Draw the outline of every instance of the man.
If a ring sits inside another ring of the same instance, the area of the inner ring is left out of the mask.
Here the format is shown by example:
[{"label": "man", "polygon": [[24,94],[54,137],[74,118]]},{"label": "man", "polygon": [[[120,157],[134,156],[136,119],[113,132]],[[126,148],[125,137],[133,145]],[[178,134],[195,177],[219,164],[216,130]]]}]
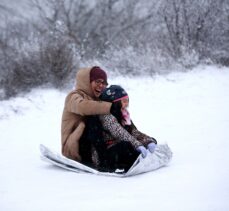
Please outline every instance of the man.
[{"label": "man", "polygon": [[107,85],[107,75],[104,70],[99,67],[95,66],[96,67],[81,69],[76,73],[76,89],[68,94],[66,98],[62,117],[61,130],[62,154],[69,158],[77,161],[81,161],[81,157],[79,153],[79,141],[84,131],[85,127],[85,122],[86,116],[90,115],[109,114],[112,104],[108,102],[98,101],[99,97],[103,90]]}]

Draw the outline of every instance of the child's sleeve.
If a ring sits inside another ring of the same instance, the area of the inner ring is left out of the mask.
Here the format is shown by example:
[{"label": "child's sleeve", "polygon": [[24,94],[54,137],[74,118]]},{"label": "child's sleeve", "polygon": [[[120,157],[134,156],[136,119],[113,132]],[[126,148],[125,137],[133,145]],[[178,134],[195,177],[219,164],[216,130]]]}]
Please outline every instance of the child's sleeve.
[{"label": "child's sleeve", "polygon": [[131,126],[132,128],[131,135],[137,139],[139,141],[145,146],[146,146],[150,143],[154,143],[157,144],[157,143],[156,139],[145,134],[139,131],[133,123],[131,120]]},{"label": "child's sleeve", "polygon": [[130,142],[135,149],[139,146],[140,146],[143,144],[140,142],[134,137],[125,129],[122,127],[114,116],[110,114],[106,115],[100,115],[100,119],[103,126],[103,129],[111,134],[111,135],[115,142],[116,141],[126,141]]}]

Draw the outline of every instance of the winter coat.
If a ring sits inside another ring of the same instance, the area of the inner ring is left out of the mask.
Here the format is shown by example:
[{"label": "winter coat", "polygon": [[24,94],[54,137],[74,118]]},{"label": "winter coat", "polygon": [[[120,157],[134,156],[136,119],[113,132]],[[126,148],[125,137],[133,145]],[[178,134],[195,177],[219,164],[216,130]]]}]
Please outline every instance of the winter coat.
[{"label": "winter coat", "polygon": [[79,140],[84,131],[85,125],[85,118],[87,115],[91,115],[108,114],[110,111],[111,103],[99,101],[94,97],[91,87],[90,80],[90,72],[91,68],[84,68],[86,69],[81,69],[77,72],[76,77],[76,89],[71,92],[66,96],[65,103],[62,116],[61,128],[61,132],[62,154],[69,158],[77,161],[81,161],[81,157],[79,154]]},{"label": "winter coat", "polygon": [[118,121],[113,115],[109,114],[107,115],[100,115],[100,119],[104,130],[104,139],[107,144],[108,147],[110,147],[121,141],[125,141],[130,142],[135,149],[139,146],[144,145],[145,147],[150,143],[152,142],[157,143],[155,139],[150,137],[145,134],[144,134],[137,130],[137,129],[131,120],[131,132],[129,133]]}]

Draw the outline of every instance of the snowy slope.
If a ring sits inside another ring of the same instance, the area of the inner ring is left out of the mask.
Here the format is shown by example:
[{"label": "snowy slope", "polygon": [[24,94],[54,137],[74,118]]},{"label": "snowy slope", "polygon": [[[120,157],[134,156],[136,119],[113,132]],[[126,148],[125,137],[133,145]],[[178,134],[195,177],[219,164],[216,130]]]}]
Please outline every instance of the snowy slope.
[{"label": "snowy slope", "polygon": [[42,143],[55,150],[60,151],[60,122],[64,99],[66,92],[60,92],[53,89],[36,89],[23,98],[15,98],[8,101],[1,101],[0,112],[0,210],[6,211],[55,210],[99,211],[128,210],[161,211],[165,210],[176,211],[219,211],[229,211],[229,131],[229,69],[220,69],[215,67],[198,68],[188,73],[174,73],[164,76],[157,76],[153,78],[117,78],[110,80],[110,84],[121,84],[130,94],[130,112],[133,120],[140,130],[156,138],[160,143],[167,142],[173,151],[174,155],[173,159],[169,166],[152,172],[128,178],[118,178],[79,174],[63,170],[42,162],[39,157],[39,144]]}]

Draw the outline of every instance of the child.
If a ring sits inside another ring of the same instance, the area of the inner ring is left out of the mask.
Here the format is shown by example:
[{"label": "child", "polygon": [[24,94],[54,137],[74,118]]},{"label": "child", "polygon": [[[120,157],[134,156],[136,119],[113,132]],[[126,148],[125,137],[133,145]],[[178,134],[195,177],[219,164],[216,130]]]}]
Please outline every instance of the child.
[{"label": "child", "polygon": [[103,138],[106,144],[107,148],[107,152],[108,162],[111,168],[121,168],[123,167],[126,172],[129,169],[140,153],[141,153],[143,158],[147,156],[147,148],[153,154],[157,142],[154,138],[150,137],[143,133],[137,130],[131,119],[127,108],[129,104],[129,99],[128,95],[124,89],[120,86],[116,85],[112,85],[108,88],[104,89],[100,97],[101,100],[104,101],[111,102],[112,104],[111,114],[103,115],[99,116],[103,129]]}]

